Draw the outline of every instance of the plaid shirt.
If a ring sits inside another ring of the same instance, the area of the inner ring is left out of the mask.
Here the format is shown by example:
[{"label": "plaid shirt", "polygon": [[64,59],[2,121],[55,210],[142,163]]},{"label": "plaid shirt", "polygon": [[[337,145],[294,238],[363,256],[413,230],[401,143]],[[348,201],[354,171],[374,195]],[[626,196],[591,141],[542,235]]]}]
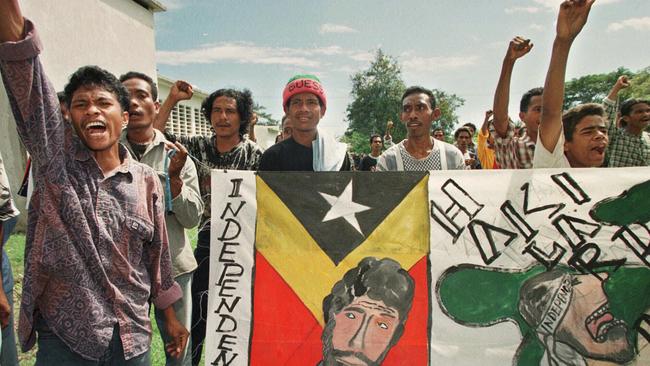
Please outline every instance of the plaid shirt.
[{"label": "plaid shirt", "polygon": [[616,122],[617,113],[619,108],[618,101],[613,101],[608,98],[603,98],[603,105],[607,117],[609,144],[606,151],[605,165],[609,167],[621,167],[650,166],[650,135],[644,131],[641,135],[637,136],[629,134],[626,129],[617,127]]},{"label": "plaid shirt", "polygon": [[506,137],[501,137],[496,131],[492,122],[489,122],[489,130],[494,139],[495,144],[494,148],[495,152],[496,160],[501,169],[529,169],[533,167],[533,160],[535,147],[535,143],[525,134],[521,137],[515,136],[514,126],[513,122],[509,122]]}]

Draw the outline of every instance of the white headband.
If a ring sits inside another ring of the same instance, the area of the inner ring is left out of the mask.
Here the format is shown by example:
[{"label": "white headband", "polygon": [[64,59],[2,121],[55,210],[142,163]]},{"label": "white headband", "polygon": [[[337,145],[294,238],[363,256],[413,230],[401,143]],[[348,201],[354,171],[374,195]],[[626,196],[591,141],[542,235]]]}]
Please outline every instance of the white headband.
[{"label": "white headband", "polygon": [[573,276],[569,274],[564,274],[560,279],[558,288],[557,288],[550,304],[537,328],[537,332],[541,335],[550,335],[554,334],[567,311],[572,298],[573,288],[572,280]]},{"label": "white headband", "polygon": [[551,288],[556,288],[550,304],[536,330],[540,341],[544,344],[545,352],[539,365],[560,366],[586,366],[586,361],[572,346],[555,340],[555,333],[567,312],[572,298],[573,290],[573,276],[570,274],[565,274],[560,278],[552,283]]}]

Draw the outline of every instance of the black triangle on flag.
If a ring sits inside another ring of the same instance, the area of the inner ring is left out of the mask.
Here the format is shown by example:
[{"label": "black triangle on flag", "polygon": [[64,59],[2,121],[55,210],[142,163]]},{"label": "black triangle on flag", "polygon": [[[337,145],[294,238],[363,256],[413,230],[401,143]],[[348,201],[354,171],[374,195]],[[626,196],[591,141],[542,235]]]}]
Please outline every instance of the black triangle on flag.
[{"label": "black triangle on flag", "polygon": [[284,203],[333,262],[336,265],[363,242],[374,230],[423,178],[427,172],[291,172],[258,172],[260,177]]}]

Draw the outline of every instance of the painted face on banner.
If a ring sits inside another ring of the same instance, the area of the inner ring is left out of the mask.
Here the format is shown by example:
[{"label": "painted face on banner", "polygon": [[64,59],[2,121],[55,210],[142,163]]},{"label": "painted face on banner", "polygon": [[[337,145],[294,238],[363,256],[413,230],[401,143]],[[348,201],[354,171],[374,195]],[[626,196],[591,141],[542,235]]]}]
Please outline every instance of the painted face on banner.
[{"label": "painted face on banner", "polygon": [[579,282],[574,285],[572,299],[566,314],[558,330],[558,339],[568,344],[585,357],[595,359],[607,360],[623,364],[633,359],[634,351],[627,338],[628,332],[627,324],[622,320],[614,318],[609,309],[609,301],[604,290],[604,284],[609,275],[605,273],[598,273],[603,281],[592,275],[576,275],[575,279]]},{"label": "painted face on banner", "polygon": [[332,333],[331,341],[335,357],[338,362],[345,365],[377,365],[381,362],[389,347],[399,323],[399,315],[396,309],[386,306],[383,301],[374,300],[365,295],[354,299],[352,303],[341,310],[334,318],[335,323]]}]

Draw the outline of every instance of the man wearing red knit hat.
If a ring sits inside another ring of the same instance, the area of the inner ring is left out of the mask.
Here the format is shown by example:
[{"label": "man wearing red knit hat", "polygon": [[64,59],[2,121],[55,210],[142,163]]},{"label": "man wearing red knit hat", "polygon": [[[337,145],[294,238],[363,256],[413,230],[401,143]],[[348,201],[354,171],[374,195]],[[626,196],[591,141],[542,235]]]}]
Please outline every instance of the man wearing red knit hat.
[{"label": "man wearing red knit hat", "polygon": [[347,146],[337,141],[317,129],[318,123],[325,113],[327,105],[327,100],[325,92],[319,79],[313,75],[297,75],[289,80],[283,92],[283,104],[285,112],[291,120],[293,131],[291,137],[267,149],[262,156],[259,168],[262,171],[344,171],[351,170],[351,160],[347,152]]}]

